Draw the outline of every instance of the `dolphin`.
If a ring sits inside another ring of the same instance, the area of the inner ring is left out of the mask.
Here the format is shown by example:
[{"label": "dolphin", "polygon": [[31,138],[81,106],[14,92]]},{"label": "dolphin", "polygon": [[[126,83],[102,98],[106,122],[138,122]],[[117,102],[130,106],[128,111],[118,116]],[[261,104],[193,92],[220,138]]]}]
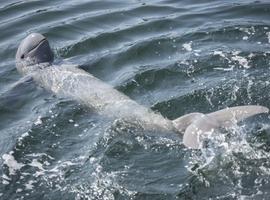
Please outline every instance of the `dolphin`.
[{"label": "dolphin", "polygon": [[75,65],[53,65],[54,56],[46,37],[38,33],[32,33],[20,42],[16,55],[16,67],[19,73],[32,79],[42,87],[60,96],[73,99],[91,108],[97,112],[107,117],[122,119],[136,123],[146,129],[157,129],[173,131],[179,133],[184,133],[183,138],[184,145],[190,148],[198,149],[202,147],[202,136],[222,127],[229,127],[238,122],[254,115],[264,113],[268,113],[268,108],[262,106],[256,105],[240,106],[228,108],[207,114],[199,113],[191,113],[178,118],[174,120],[169,120],[158,113],[137,103],[108,84],[95,77],[89,73],[79,68]]}]

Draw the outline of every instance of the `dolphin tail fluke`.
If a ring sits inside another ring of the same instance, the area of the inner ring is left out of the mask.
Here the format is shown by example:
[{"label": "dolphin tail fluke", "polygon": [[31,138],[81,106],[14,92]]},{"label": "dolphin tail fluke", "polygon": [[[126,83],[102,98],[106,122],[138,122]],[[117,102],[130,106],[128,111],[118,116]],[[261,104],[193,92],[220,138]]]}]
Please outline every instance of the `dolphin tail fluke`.
[{"label": "dolphin tail fluke", "polygon": [[183,141],[184,145],[191,148],[198,149],[201,147],[203,138],[208,134],[211,134],[216,128],[225,127],[229,127],[238,122],[254,115],[264,113],[268,113],[269,109],[265,107],[261,106],[256,106],[250,105],[252,106],[241,106],[228,108],[211,113],[207,114],[197,113],[193,113],[185,115],[172,121],[179,132],[183,132],[185,130],[184,136],[183,137]]},{"label": "dolphin tail fluke", "polygon": [[247,105],[249,106],[239,106],[228,108],[223,109],[206,115],[212,118],[213,118],[220,123],[220,126],[226,127],[231,126],[234,122],[234,124],[247,118],[258,114],[267,113],[269,112],[269,109],[263,106],[251,105]]},{"label": "dolphin tail fluke", "polygon": [[200,149],[203,143],[202,142],[205,138],[208,135],[212,133],[215,129],[219,127],[219,123],[214,119],[209,117],[206,115],[196,120],[188,126],[186,130],[185,131],[183,138],[183,144],[187,147],[194,149]]},{"label": "dolphin tail fluke", "polygon": [[174,120],[173,119],[173,123],[178,132],[184,132],[189,125],[199,118],[205,115],[202,113],[195,112],[197,113],[190,113],[180,117]]}]

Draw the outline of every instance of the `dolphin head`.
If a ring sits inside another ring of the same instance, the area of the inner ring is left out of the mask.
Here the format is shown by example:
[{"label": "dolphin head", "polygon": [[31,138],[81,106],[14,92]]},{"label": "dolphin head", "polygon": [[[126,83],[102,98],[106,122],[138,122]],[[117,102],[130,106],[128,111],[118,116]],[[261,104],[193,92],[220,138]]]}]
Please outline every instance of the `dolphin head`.
[{"label": "dolphin head", "polygon": [[23,39],[18,48],[16,55],[16,66],[19,72],[24,74],[28,72],[28,68],[32,68],[30,66],[36,65],[42,63],[52,63],[54,58],[53,53],[50,47],[48,40],[42,34],[36,33],[32,33],[29,35],[24,39]]}]

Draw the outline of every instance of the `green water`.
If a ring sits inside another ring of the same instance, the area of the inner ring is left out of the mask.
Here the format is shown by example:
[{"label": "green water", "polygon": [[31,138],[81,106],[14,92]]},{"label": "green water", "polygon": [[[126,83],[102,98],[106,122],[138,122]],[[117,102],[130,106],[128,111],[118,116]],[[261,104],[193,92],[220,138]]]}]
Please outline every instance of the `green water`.
[{"label": "green water", "polygon": [[256,104],[270,108],[270,84],[269,79],[270,57],[270,1],[252,1],[248,0],[230,1],[180,1],[176,0],[150,1],[52,1],[28,1],[2,0],[0,4],[0,173],[0,199],[152,199],[270,199],[270,159],[270,123],[268,115],[257,116],[240,123],[232,129],[213,136],[208,147],[200,151],[186,149],[182,143],[182,138],[170,133],[144,131],[135,125],[118,120],[114,121],[107,120],[90,109],[73,101],[53,95],[31,81],[23,80],[15,67],[15,54],[20,41],[30,33],[39,31],[48,38],[55,54],[57,64],[66,63],[77,64],[83,69],[113,86],[139,103],[160,113],[171,120],[190,112],[210,112],[230,106]]}]

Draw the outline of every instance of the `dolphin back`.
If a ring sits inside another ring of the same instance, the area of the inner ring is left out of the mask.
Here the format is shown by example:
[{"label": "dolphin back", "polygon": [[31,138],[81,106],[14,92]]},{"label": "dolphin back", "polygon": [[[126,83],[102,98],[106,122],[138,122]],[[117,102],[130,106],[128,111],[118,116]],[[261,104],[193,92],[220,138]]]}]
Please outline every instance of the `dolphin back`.
[{"label": "dolphin back", "polygon": [[125,119],[131,121],[137,120],[137,122],[143,124],[144,127],[157,127],[165,129],[175,129],[171,121],[166,119],[162,116],[143,106],[137,103],[122,93],[115,89],[113,87],[74,65],[63,65],[59,66],[51,66],[41,70],[32,75],[35,81],[39,83],[39,85],[52,92],[63,97],[67,97],[77,101],[89,107],[98,113],[108,117]]},{"label": "dolphin back", "polygon": [[240,106],[223,109],[218,111],[207,114],[197,113],[193,113],[185,115],[173,121],[174,125],[179,130],[184,131],[183,141],[184,145],[190,148],[199,149],[202,145],[202,141],[205,135],[213,133],[214,130],[222,127],[226,128],[230,127],[239,122],[247,118],[255,115],[269,112],[268,108],[262,106],[252,105],[247,106]]}]

